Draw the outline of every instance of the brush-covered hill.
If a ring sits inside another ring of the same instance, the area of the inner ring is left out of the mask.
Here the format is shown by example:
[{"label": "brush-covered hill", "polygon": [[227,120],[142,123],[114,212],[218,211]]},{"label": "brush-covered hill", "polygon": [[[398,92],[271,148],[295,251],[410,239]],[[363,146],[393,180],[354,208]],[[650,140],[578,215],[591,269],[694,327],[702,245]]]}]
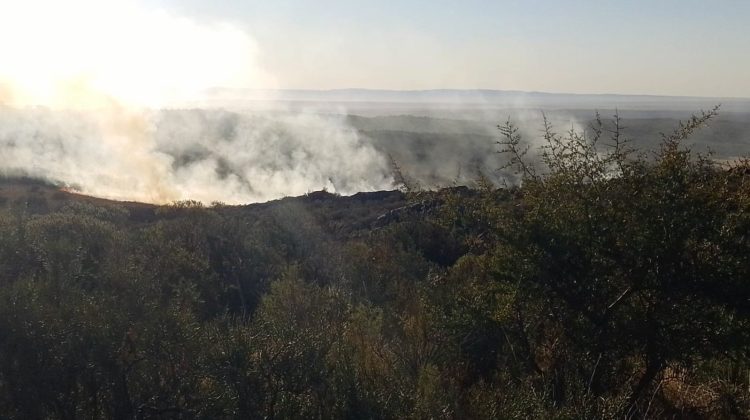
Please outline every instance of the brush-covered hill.
[{"label": "brush-covered hill", "polygon": [[264,203],[259,203],[244,205],[225,205],[217,202],[207,206],[199,202],[189,200],[176,202],[166,205],[157,205],[144,203],[110,200],[86,195],[53,182],[25,177],[6,177],[0,179],[0,207],[11,212],[22,213],[28,216],[42,216],[67,211],[74,212],[80,209],[98,209],[122,214],[118,220],[125,225],[155,223],[163,219],[173,218],[196,209],[202,209],[222,215],[237,217],[257,217],[262,218],[279,211],[293,211],[306,214],[315,218],[316,222],[332,233],[346,234],[369,229],[378,223],[378,219],[394,210],[407,206],[408,202],[405,194],[399,191],[362,192],[349,196],[342,196],[324,191],[315,191],[299,197],[289,197]]},{"label": "brush-covered hill", "polygon": [[375,192],[343,197],[322,191],[261,204],[207,207],[189,200],[165,206],[107,201],[66,191],[46,182],[7,178],[0,183],[0,418],[489,418],[744,418],[750,415],[748,388],[750,336],[750,181],[747,160],[727,165],[696,155],[682,146],[689,135],[714,115],[710,113],[689,120],[665,137],[655,157],[630,153],[614,132],[603,150],[595,144],[609,133],[601,129],[596,137],[548,134],[540,167],[526,161],[524,145],[512,125],[504,125],[502,146],[520,182],[500,189],[480,178],[473,188],[454,188],[428,192]]}]

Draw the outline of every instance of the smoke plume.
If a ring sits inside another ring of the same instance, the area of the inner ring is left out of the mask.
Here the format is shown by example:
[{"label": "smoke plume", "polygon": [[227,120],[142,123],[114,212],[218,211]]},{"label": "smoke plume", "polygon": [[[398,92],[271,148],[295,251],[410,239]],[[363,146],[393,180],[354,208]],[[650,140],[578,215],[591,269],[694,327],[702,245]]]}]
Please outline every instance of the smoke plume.
[{"label": "smoke plume", "polygon": [[246,32],[225,23],[204,24],[125,0],[103,2],[94,0],[4,2],[0,6],[0,172],[9,175],[24,175],[45,178],[100,197],[160,203],[185,199],[234,203],[261,201],[325,188],[342,194],[392,187],[388,164],[384,156],[362,140],[341,118],[325,117],[303,112],[269,114],[212,110],[179,110],[185,104],[194,102],[204,90],[216,86],[260,89],[275,88],[274,80],[259,63],[260,48]]},{"label": "smoke plume", "polygon": [[393,184],[387,160],[336,117],[324,117],[301,113],[276,115],[231,112],[218,110],[164,110],[133,113],[122,110],[108,115],[76,111],[57,111],[41,108],[21,110],[0,109],[0,160],[4,174],[41,177],[65,184],[88,194],[115,199],[161,203],[184,199],[233,203],[256,202],[323,189],[344,194],[388,188]]}]

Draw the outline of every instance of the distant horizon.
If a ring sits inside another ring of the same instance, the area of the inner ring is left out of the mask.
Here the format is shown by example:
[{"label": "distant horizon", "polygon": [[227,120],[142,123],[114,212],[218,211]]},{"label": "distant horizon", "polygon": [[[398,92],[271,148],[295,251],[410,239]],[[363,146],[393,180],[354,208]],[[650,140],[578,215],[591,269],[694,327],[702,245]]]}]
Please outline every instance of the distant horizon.
[{"label": "distant horizon", "polygon": [[363,92],[404,93],[426,93],[441,92],[464,93],[500,93],[523,94],[556,95],[585,96],[610,96],[633,97],[672,98],[697,99],[719,99],[742,100],[750,100],[750,96],[693,95],[681,94],[628,93],[612,92],[585,92],[534,90],[491,88],[462,88],[458,87],[436,88],[408,89],[365,87],[315,88],[317,87],[292,87],[258,88],[216,86],[203,90],[209,92],[214,90],[268,92],[307,92],[311,93],[340,92]]}]

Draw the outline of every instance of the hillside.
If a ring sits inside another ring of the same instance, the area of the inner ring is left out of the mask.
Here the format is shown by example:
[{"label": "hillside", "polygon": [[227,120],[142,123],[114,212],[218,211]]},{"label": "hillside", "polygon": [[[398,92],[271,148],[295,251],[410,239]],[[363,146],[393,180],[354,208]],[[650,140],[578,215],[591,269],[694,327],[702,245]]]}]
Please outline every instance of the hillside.
[{"label": "hillside", "polygon": [[[216,203],[211,210],[222,215],[249,217],[261,217],[284,208],[315,215],[318,224],[324,225],[331,233],[350,233],[372,227],[379,217],[408,204],[405,195],[398,191],[363,192],[343,197],[323,191],[317,191],[298,197],[289,197],[264,203],[258,203],[239,206],[230,206]],[[22,177],[6,178],[0,179],[0,206],[10,211],[21,211],[28,215],[44,215],[88,206],[105,209],[114,209],[128,215],[123,222],[142,223],[154,223],[166,217],[172,217],[167,209],[179,212],[181,207],[203,206],[196,202],[178,202],[170,206],[160,206],[144,203],[109,200],[85,195],[45,181]]]},{"label": "hillside", "polygon": [[748,384],[750,241],[750,185],[746,160],[730,166],[697,156],[681,144],[714,113],[692,118],[665,137],[654,157],[631,154],[613,136],[614,148],[596,149],[597,137],[551,135],[539,168],[527,167],[521,142],[512,124],[502,127],[504,155],[522,183],[497,188],[479,178],[474,189],[458,187],[436,191],[362,193],[344,197],[321,191],[260,204],[206,207],[191,200],[164,206],[110,201],[85,196],[31,179],[4,179],[0,191],[0,416],[10,418],[341,418],[483,418],[516,417],[609,418],[638,417],[743,418],[750,415]]}]

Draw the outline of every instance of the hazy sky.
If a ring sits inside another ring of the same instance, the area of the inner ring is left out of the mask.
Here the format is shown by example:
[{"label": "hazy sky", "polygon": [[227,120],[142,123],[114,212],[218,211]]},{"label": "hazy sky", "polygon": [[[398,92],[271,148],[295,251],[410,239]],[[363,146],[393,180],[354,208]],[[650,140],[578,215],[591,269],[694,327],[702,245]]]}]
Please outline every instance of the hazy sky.
[{"label": "hazy sky", "polygon": [[262,0],[158,0],[165,8],[205,19],[230,20],[238,23],[259,41],[261,65],[274,75],[283,88],[334,88],[355,87],[409,89],[438,88],[491,88],[564,92],[631,93],[750,97],[750,0],[581,0],[575,1],[541,0],[470,0],[456,1],[432,0],[369,1],[359,0]]},{"label": "hazy sky", "polygon": [[82,81],[120,97],[143,87],[135,99],[141,99],[165,81],[177,78],[181,89],[168,86],[161,90],[179,90],[227,81],[222,69],[243,86],[310,89],[353,88],[398,89],[477,88],[586,93],[612,93],[750,97],[750,0],[580,0],[576,1],[530,0],[401,0],[397,1],[331,0],[55,0],[0,0],[0,74],[5,70],[5,97],[26,90],[45,90],[41,86]]}]

